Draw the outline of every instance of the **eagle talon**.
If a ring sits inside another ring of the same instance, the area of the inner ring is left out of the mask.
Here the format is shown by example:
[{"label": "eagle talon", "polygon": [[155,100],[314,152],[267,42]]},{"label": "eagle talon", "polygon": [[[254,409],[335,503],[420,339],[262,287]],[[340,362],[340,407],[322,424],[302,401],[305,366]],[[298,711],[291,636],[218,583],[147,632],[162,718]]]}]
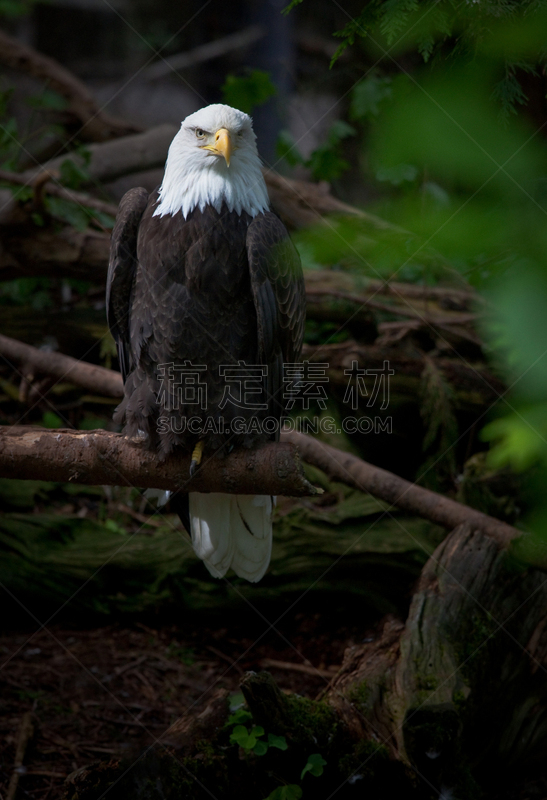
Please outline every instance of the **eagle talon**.
[{"label": "eagle talon", "polygon": [[189,468],[190,477],[193,477],[201,461],[203,452],[203,440],[200,440],[196,445],[192,453],[190,469]]}]

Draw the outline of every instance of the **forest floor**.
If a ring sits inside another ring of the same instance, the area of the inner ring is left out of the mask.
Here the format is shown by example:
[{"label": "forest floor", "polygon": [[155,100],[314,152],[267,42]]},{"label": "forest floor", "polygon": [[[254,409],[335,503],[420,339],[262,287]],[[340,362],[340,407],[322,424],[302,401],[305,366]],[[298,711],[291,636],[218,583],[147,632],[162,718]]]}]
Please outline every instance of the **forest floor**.
[{"label": "forest floor", "polygon": [[248,670],[268,669],[283,690],[313,697],[323,690],[342,662],[345,648],[363,640],[362,626],[345,627],[323,615],[297,615],[278,633],[271,630],[261,637],[246,634],[241,623],[218,629],[185,625],[155,628],[140,624],[130,627],[115,625],[85,630],[55,626],[34,630],[7,632],[0,636],[0,692],[4,709],[0,722],[0,797],[5,798],[13,767],[19,726],[25,712],[32,711],[35,732],[28,744],[17,796],[45,800],[62,798],[66,779],[75,771],[100,761],[134,758],[156,742],[176,720],[185,714],[197,715],[206,706],[214,691],[221,688],[236,692],[240,678]]},{"label": "forest floor", "polygon": [[[82,630],[60,626],[5,632],[0,636],[1,669],[0,690],[4,712],[0,721],[0,797],[5,798],[13,767],[19,727],[24,714],[31,710],[35,732],[28,743],[16,797],[50,800],[63,797],[67,782],[76,772],[101,762],[137,763],[139,756],[160,739],[174,722],[186,714],[197,715],[205,708],[213,693],[220,688],[236,693],[244,671],[268,669],[282,690],[315,698],[327,685],[340,666],[346,648],[376,636],[376,628],[365,631],[357,619],[345,627],[333,613],[297,614],[278,632],[270,630],[260,637],[256,630],[246,631],[247,623],[243,618],[228,627],[218,628],[189,624],[152,627],[139,623],[127,628],[119,624]],[[511,782],[496,786],[496,776],[492,776],[492,788],[483,795],[490,800],[545,800],[547,796],[547,770],[543,774],[517,775]]]}]

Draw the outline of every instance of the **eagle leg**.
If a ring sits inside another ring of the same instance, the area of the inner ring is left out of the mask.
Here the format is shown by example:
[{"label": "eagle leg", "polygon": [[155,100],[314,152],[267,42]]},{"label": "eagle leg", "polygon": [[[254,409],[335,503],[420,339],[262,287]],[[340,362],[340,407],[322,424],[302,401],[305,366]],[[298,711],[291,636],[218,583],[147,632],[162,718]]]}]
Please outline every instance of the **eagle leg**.
[{"label": "eagle leg", "polygon": [[194,476],[196,470],[200,463],[202,458],[204,442],[201,439],[196,445],[192,453],[190,469],[189,468],[190,477]]}]

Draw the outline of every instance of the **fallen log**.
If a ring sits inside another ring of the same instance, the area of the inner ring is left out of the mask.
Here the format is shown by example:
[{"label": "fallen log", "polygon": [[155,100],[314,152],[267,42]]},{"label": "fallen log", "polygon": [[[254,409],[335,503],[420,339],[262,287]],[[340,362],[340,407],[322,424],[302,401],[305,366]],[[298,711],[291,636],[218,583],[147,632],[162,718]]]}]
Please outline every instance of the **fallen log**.
[{"label": "fallen log", "polygon": [[323,493],[305,479],[297,450],[293,445],[272,443],[255,450],[238,450],[223,458],[216,456],[205,458],[193,478],[189,478],[190,454],[178,454],[160,462],[155,454],[131,442],[120,434],[99,430],[92,432],[35,428],[28,426],[0,427],[0,477],[28,480],[47,480],[96,485],[119,485],[176,491],[223,492],[238,494],[263,494],[293,496],[308,496]]}]

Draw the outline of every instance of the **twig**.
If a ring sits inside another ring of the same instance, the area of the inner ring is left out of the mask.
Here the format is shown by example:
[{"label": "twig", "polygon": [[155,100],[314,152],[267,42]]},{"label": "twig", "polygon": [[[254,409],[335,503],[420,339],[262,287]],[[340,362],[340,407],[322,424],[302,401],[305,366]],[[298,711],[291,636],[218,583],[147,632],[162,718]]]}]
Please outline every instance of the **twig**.
[{"label": "twig", "polygon": [[6,796],[6,800],[14,800],[17,790],[19,779],[22,773],[23,763],[27,746],[29,741],[33,735],[34,729],[32,722],[32,712],[26,712],[22,718],[19,729],[14,764],[14,768],[10,780]]},{"label": "twig", "polygon": [[145,655],[140,657],[134,661],[117,668],[114,671],[115,676],[117,677],[127,671],[141,665],[149,656]]},{"label": "twig", "polygon": [[271,667],[284,670],[294,671],[310,675],[315,677],[319,676],[331,679],[339,671],[340,667],[336,666],[331,669],[323,669],[303,664],[281,661],[269,658],[265,658],[261,660],[260,665],[265,668]]},{"label": "twig", "polygon": [[218,657],[221,658],[226,662],[232,667],[234,668],[243,676],[244,672],[240,665],[227,655],[213,646],[208,645],[207,649]]},{"label": "twig", "polygon": [[308,289],[306,294],[322,296],[323,295],[340,298],[358,305],[363,305],[395,315],[408,317],[421,320],[423,324],[441,325],[452,324],[468,324],[476,321],[477,315],[473,313],[452,312],[444,316],[433,315],[429,313],[420,311],[409,306],[405,307],[400,305],[392,305],[381,303],[363,295],[356,295],[345,292],[327,289]]}]

